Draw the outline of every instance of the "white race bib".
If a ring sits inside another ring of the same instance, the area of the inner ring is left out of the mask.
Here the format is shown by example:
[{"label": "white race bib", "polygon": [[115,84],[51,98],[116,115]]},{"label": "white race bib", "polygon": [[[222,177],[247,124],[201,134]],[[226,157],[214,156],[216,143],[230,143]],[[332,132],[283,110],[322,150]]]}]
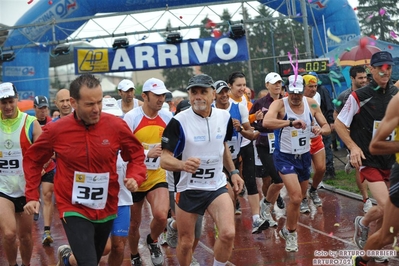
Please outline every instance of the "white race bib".
[{"label": "white race bib", "polygon": [[0,170],[3,175],[23,175],[22,160],[22,150],[18,149],[11,149],[13,150],[1,151],[0,152]]},{"label": "white race bib", "polygon": [[[146,157],[145,160],[145,164],[148,170],[157,170],[160,166],[160,157],[154,158],[150,158]],[[145,150],[149,150],[148,151],[155,147],[155,146],[159,144],[160,143],[152,144],[142,143],[143,146]]]},{"label": "white race bib", "polygon": [[233,160],[236,159],[240,150],[240,142],[238,137],[234,135],[230,141],[227,141],[227,145],[230,151]]},{"label": "white race bib", "polygon": [[189,177],[188,188],[192,188],[199,189],[197,188],[210,189],[216,189],[217,187],[217,181],[215,177],[217,170],[220,166],[221,161],[220,163],[219,157],[215,156],[210,156],[205,159],[206,158],[201,158],[201,163],[199,167],[196,172]]},{"label": "white race bib", "polygon": [[308,150],[309,150],[310,140],[310,135],[309,128],[311,127],[307,127],[305,130],[299,129],[294,129],[296,128],[291,129],[291,150],[292,154],[302,154]]},{"label": "white race bib", "polygon": [[107,201],[109,181],[109,173],[91,173],[81,172],[75,171],[74,175],[74,179],[72,195],[72,204],[80,204],[87,207],[94,209],[104,209]]},{"label": "white race bib", "polygon": [[273,154],[275,147],[275,137],[274,133],[268,133],[268,137],[269,149],[269,153],[272,154]]},{"label": "white race bib", "polygon": [[[382,121],[376,120],[375,120],[373,124],[373,130],[372,135],[373,139],[379,126],[381,122]],[[394,141],[396,136],[396,127],[392,132],[386,139],[386,141]]]}]

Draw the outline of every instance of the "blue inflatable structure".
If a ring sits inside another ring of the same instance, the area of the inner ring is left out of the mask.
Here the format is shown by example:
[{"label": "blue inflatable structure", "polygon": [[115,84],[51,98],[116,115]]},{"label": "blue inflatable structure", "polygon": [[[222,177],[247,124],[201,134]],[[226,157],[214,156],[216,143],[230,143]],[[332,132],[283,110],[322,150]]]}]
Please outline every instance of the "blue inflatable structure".
[{"label": "blue inflatable structure", "polygon": [[[183,6],[215,4],[215,0],[189,0],[149,1],[127,0],[55,0],[51,2],[40,1],[35,5],[19,19],[15,26],[31,24],[35,26],[12,30],[3,47],[22,46],[20,49],[15,49],[16,57],[13,61],[3,63],[3,81],[13,82],[21,93],[26,95],[20,98],[27,98],[37,95],[44,95],[48,96],[50,84],[49,78],[50,52],[54,49],[54,45],[45,45],[56,40],[64,40],[81,26],[92,16],[98,13],[105,13],[135,11],[147,12],[155,9],[185,7]],[[339,37],[342,41],[346,41],[360,34],[360,30],[355,13],[346,0],[317,0],[310,1],[306,0],[308,24],[313,27],[313,42],[316,55],[321,56],[326,52],[325,39],[330,49],[339,44],[335,43],[331,39],[325,38],[325,32],[328,28],[333,35]],[[300,13],[300,0],[265,0],[259,2],[284,14],[292,14],[292,7],[296,5],[296,10]],[[23,47],[36,42],[36,47]],[[229,1],[217,0],[221,3],[232,3]],[[298,14],[298,20],[301,21],[300,14]],[[51,21],[57,21],[55,26]],[[320,40],[316,31],[320,33]],[[77,18],[87,18],[82,20]]]}]

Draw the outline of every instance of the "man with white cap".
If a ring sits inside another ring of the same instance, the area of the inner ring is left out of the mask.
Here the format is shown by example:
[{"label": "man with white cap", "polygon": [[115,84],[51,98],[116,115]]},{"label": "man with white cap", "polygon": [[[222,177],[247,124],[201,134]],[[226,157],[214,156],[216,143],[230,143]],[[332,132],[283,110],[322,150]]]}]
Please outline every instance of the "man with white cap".
[{"label": "man with white cap", "polygon": [[143,105],[143,102],[135,98],[135,87],[134,83],[130,80],[126,79],[123,79],[118,85],[118,90],[121,97],[121,99],[117,100],[118,105],[121,110],[122,110],[123,114],[125,114],[132,109]]},{"label": "man with white cap", "polygon": [[[287,190],[290,200],[287,207],[287,216],[286,225],[280,230],[279,235],[286,241],[285,250],[289,252],[298,252],[297,234],[296,229],[299,216],[299,210],[302,199],[302,188],[307,189],[310,176],[311,157],[310,154],[310,136],[312,132],[316,135],[330,133],[330,128],[323,115],[320,108],[314,99],[304,97],[303,92],[304,91],[303,78],[297,75],[291,75],[289,78],[288,96],[274,101],[271,105],[263,120],[263,127],[275,130],[275,149],[273,155],[275,166]],[[315,118],[319,126],[314,126],[313,118]]]},{"label": "man with white cap", "polygon": [[42,132],[40,125],[35,117],[22,112],[17,108],[18,98],[16,87],[11,83],[7,82],[0,84],[0,141],[2,144],[0,150],[1,157],[0,174],[0,233],[3,244],[5,254],[8,265],[17,265],[16,261],[18,250],[17,238],[19,239],[20,253],[23,265],[29,266],[33,247],[32,234],[32,216],[25,213],[23,208],[26,203],[25,190],[25,176],[23,171],[22,160],[27,150]]},{"label": "man with white cap", "polygon": [[131,218],[129,234],[129,241],[131,252],[131,259],[132,265],[141,265],[141,259],[138,250],[138,245],[140,237],[139,231],[141,220],[141,213],[146,198],[149,204],[150,204],[153,218],[150,224],[150,234],[147,235],[146,240],[150,252],[153,265],[163,265],[164,259],[158,240],[159,235],[163,232],[166,226],[169,207],[169,198],[168,185],[166,181],[166,171],[160,167],[161,145],[161,141],[162,133],[172,117],[171,112],[162,108],[166,95],[169,91],[161,80],[154,78],[150,78],[143,84],[142,97],[144,101],[142,106],[134,109],[125,114],[124,119],[134,134],[144,147],[146,156],[145,161],[147,168],[147,178],[135,193],[132,193],[134,203],[131,208]]}]

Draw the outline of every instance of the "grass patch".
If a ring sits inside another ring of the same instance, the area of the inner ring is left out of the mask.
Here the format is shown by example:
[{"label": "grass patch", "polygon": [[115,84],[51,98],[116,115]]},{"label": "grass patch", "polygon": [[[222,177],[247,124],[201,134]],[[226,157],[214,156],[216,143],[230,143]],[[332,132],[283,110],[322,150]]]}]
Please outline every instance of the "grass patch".
[{"label": "grass patch", "polygon": [[350,174],[346,174],[344,170],[336,170],[336,178],[324,181],[323,180],[324,183],[335,187],[344,190],[355,193],[360,194],[360,192],[357,186],[356,181],[355,173],[354,169],[353,169]]}]

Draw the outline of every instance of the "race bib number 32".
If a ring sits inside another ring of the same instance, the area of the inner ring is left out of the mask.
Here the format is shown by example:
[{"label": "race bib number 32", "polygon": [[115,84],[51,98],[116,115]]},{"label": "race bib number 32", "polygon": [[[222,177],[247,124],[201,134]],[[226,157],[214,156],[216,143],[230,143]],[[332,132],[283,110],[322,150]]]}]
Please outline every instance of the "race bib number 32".
[{"label": "race bib number 32", "polygon": [[107,201],[109,181],[109,173],[91,173],[81,172],[75,171],[74,175],[74,179],[72,195],[72,204],[80,204],[93,209],[103,209],[105,206]]}]

